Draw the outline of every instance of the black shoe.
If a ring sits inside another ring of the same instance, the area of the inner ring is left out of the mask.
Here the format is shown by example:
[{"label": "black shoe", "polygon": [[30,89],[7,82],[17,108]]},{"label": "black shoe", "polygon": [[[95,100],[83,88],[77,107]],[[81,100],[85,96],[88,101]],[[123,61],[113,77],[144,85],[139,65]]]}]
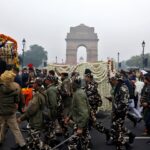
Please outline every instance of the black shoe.
[{"label": "black shoe", "polygon": [[110,133],[111,132],[107,129],[105,129],[106,141],[109,141],[111,136]]},{"label": "black shoe", "polygon": [[22,147],[17,144],[15,146],[10,149],[13,150],[27,150],[27,149],[26,145],[22,146]]},{"label": "black shoe", "polygon": [[133,148],[128,142],[124,144],[126,145],[125,146],[126,150],[131,150]]},{"label": "black shoe", "polygon": [[0,147],[4,144],[0,142]]},{"label": "black shoe", "polygon": [[133,143],[136,136],[136,135],[131,132],[132,133],[127,134],[129,135],[129,143],[132,144]]},{"label": "black shoe", "polygon": [[90,139],[87,145],[87,148],[92,149],[93,148],[93,144],[91,140]]},{"label": "black shoe", "polygon": [[20,150],[20,147],[17,143],[15,146],[10,149],[12,150]]},{"label": "black shoe", "polygon": [[22,150],[27,150],[27,146],[25,145],[22,147],[19,148]]},{"label": "black shoe", "polygon": [[110,138],[107,142],[106,140],[106,144],[109,145],[115,145],[116,144],[114,140]]}]

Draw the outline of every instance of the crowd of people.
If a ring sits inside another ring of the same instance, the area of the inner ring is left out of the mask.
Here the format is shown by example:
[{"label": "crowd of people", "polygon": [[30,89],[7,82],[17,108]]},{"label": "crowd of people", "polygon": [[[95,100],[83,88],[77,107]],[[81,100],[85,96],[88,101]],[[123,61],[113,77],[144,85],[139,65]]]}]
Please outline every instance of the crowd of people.
[{"label": "crowd of people", "polygon": [[[12,132],[15,138],[17,144],[11,150],[23,149],[21,150],[34,149],[50,149],[56,146],[59,149],[61,145],[57,138],[57,133],[62,134],[66,142],[64,142],[69,150],[86,150],[91,149],[92,146],[90,132],[91,128],[95,128],[99,132],[106,136],[106,144],[116,146],[116,150],[127,150],[131,149],[133,143],[136,135],[124,126],[125,120],[127,118],[131,120],[135,126],[143,120],[145,124],[144,135],[150,135],[150,74],[143,71],[138,78],[134,71],[126,72],[123,70],[117,73],[111,73],[108,78],[109,82],[112,87],[111,96],[105,98],[112,102],[111,120],[110,129],[106,128],[101,121],[97,118],[96,113],[98,112],[98,108],[102,105],[102,99],[98,89],[98,83],[95,81],[91,70],[87,68],[84,73],[84,79],[81,79],[79,73],[74,71],[70,73],[66,72],[58,73],[57,68],[47,71],[45,68],[44,70],[32,69],[34,67],[24,68],[20,74],[19,69],[14,67],[8,70],[3,71],[0,76],[0,144],[4,143],[6,132],[6,128],[9,128]],[[31,139],[27,141],[24,138],[18,125],[23,121],[27,121],[28,124],[25,130],[30,130],[33,139],[33,134],[38,134],[38,138],[36,138],[36,142]],[[24,109],[25,102],[25,98],[20,89],[28,87],[32,88],[32,97],[28,105]],[[15,116],[18,110],[22,114],[18,117]],[[127,141],[125,135],[129,137]]]}]

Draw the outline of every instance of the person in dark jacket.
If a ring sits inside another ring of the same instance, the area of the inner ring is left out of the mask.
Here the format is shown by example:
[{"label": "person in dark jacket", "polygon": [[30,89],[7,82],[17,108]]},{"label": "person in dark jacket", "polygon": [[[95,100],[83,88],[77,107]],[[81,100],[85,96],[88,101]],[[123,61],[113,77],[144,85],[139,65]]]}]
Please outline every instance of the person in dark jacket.
[{"label": "person in dark jacket", "polygon": [[145,84],[142,90],[141,97],[141,104],[143,107],[144,120],[146,128],[146,135],[150,135],[150,75],[149,73],[145,75],[144,78],[144,84]]},{"label": "person in dark jacket", "polygon": [[20,85],[21,88],[22,86],[22,80],[20,75],[19,74],[19,68],[15,67],[13,67],[13,71],[16,75],[14,81]]},{"label": "person in dark jacket", "polygon": [[29,73],[28,75],[27,68],[24,68],[22,71],[22,76],[21,74],[22,82],[22,88],[26,88],[28,85]]}]

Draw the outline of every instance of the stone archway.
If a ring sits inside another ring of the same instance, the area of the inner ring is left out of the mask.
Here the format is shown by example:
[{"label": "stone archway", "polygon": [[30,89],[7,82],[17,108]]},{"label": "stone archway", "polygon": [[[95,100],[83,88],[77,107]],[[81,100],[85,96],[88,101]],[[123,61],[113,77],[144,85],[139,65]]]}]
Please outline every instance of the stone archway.
[{"label": "stone archway", "polygon": [[78,64],[82,63],[87,62],[87,48],[85,46],[81,46],[77,48],[77,64]]},{"label": "stone archway", "polygon": [[75,27],[71,27],[70,29],[70,33],[67,34],[66,43],[66,64],[73,64],[71,65],[77,64],[77,51],[78,47],[82,46],[86,47],[87,51],[87,62],[96,62],[98,59],[98,40],[99,40],[96,33],[94,33],[94,27],[90,27],[86,26],[83,24],[80,25]]}]

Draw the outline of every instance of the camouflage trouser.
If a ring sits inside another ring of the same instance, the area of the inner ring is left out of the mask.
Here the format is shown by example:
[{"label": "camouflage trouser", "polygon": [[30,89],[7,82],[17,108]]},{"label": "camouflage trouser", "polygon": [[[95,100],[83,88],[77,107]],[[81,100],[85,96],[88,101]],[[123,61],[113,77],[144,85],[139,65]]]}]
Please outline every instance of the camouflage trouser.
[{"label": "camouflage trouser", "polygon": [[96,116],[96,112],[97,110],[93,108],[92,110],[91,108],[90,116],[89,125],[89,129],[91,129],[91,127],[95,128],[97,131],[106,135],[106,141],[109,140],[110,137],[109,130],[105,128],[103,124],[101,123],[103,122],[97,121]]},{"label": "camouflage trouser", "polygon": [[68,147],[69,150],[88,150],[91,148],[89,146],[91,145],[89,144],[90,142],[91,137],[90,136],[89,131],[86,127],[83,131],[82,135],[74,137],[69,140]]},{"label": "camouflage trouser", "polygon": [[113,141],[114,141],[116,145],[116,149],[119,150],[121,150],[122,146],[126,143],[126,141],[124,137],[124,133],[126,132],[126,128],[124,127],[125,117],[126,112],[121,112],[120,114],[118,113],[119,114],[114,114],[112,118],[111,134],[112,138],[113,136]]},{"label": "camouflage trouser", "polygon": [[90,115],[89,126],[93,126],[96,130],[102,133],[105,133],[106,128],[103,126],[102,122],[98,121],[97,122],[96,113],[98,106],[97,105],[93,105],[95,106],[91,107],[90,111]]}]

